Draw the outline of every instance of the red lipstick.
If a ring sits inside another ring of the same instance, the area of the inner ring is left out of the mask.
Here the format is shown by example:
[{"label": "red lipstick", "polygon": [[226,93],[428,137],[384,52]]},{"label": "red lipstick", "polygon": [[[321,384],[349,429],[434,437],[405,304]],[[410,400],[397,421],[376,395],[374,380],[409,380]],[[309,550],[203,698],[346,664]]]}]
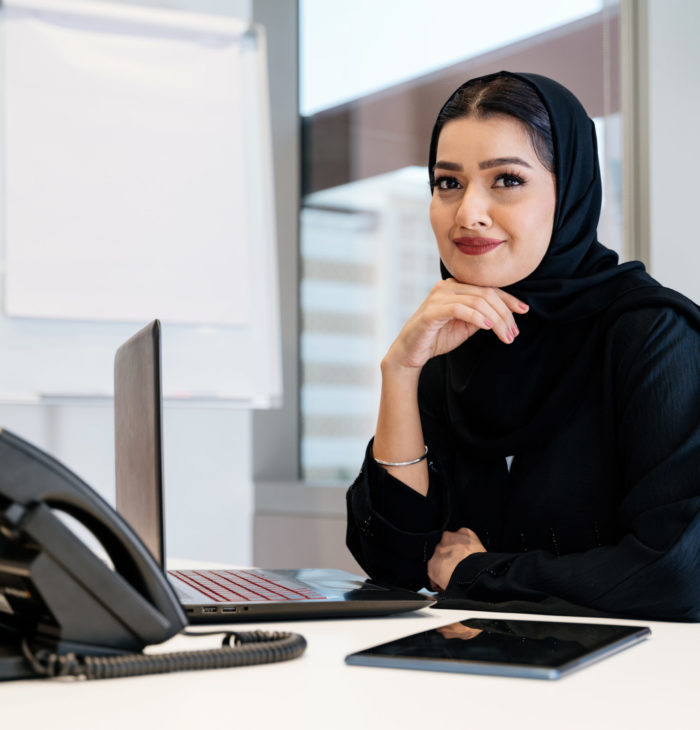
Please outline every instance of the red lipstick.
[{"label": "red lipstick", "polygon": [[502,239],[481,238],[463,237],[454,239],[453,241],[457,247],[462,253],[470,255],[479,255],[484,254],[494,249],[504,242]]}]

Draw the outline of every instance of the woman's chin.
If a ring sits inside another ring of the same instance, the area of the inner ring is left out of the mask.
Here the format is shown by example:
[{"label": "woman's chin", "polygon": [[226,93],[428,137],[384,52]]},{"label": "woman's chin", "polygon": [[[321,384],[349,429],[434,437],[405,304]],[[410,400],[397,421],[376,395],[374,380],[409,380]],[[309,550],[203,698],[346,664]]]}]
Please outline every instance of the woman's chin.
[{"label": "woman's chin", "polygon": [[536,266],[526,265],[513,267],[504,262],[496,260],[490,261],[485,260],[486,253],[480,261],[476,256],[471,260],[465,260],[465,256],[454,257],[444,265],[447,270],[456,281],[473,286],[501,288],[513,285],[523,280],[535,270]]},{"label": "woman's chin", "polygon": [[454,267],[455,271],[449,270],[455,280],[461,283],[474,286],[500,288],[516,283],[520,279],[510,277],[498,270],[489,270],[485,267]]}]

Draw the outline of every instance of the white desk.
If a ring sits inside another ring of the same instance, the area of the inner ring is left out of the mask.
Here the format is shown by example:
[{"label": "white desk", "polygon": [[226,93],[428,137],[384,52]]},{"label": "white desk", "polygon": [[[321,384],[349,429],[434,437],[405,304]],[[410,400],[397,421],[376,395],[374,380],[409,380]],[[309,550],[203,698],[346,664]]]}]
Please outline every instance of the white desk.
[{"label": "white desk", "polygon": [[[259,730],[371,728],[509,730],[547,729],[568,730],[679,730],[700,728],[698,653],[700,649],[700,625],[627,621],[651,626],[651,639],[558,681],[517,679],[352,666],[344,665],[344,655],[381,642],[473,616],[500,616],[495,614],[427,609],[400,617],[239,625],[242,630],[255,628],[297,631],[305,636],[309,645],[302,658],[278,664],[99,681],[35,680],[0,684],[0,721],[3,727],[114,730],[149,728],[181,729],[224,728]],[[193,639],[177,637],[161,646],[164,651],[216,646],[217,638]],[[499,614],[522,619],[522,615]]]}]

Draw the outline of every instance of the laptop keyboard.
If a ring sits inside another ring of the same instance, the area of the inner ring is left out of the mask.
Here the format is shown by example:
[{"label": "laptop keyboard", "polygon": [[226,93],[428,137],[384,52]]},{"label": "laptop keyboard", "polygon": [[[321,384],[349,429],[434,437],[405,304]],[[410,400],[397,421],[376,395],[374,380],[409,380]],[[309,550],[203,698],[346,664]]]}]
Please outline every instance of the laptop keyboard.
[{"label": "laptop keyboard", "polygon": [[169,575],[180,580],[191,588],[195,589],[214,602],[238,603],[268,601],[296,601],[313,599],[317,600],[326,598],[306,584],[291,578],[264,571],[246,570],[176,570],[168,571]]}]

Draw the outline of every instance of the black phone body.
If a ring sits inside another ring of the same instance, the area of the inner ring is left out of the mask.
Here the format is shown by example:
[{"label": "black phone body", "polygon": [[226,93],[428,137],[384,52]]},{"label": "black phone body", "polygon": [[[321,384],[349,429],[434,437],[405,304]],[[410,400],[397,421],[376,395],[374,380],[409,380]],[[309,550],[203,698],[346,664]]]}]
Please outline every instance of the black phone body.
[{"label": "black phone body", "polygon": [[[140,652],[146,645],[161,643],[182,629],[188,623],[183,610],[162,569],[129,525],[93,490],[75,474],[47,454],[6,430],[0,430],[0,623],[5,634],[13,633],[57,653],[112,654]],[[60,518],[59,512],[66,513],[86,527],[98,540],[112,563],[112,568],[87,547]]]},{"label": "black phone body", "polygon": [[647,638],[651,633],[649,627],[602,624],[587,624],[563,622],[493,619],[469,619],[391,641],[347,656],[346,664],[544,679],[556,679],[620,651]]}]

